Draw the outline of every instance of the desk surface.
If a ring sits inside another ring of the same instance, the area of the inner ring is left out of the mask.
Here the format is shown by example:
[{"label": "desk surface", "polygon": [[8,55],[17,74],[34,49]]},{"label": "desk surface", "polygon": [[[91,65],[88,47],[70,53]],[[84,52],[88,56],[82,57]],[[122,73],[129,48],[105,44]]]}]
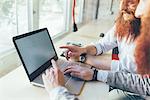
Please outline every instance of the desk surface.
[{"label": "desk surface", "polygon": [[[0,100],[49,100],[49,96],[45,89],[40,87],[34,86],[31,84],[30,83],[28,79],[26,73],[25,75],[25,71],[21,65],[20,67],[19,67],[5,76],[0,79]],[[126,99],[126,95],[121,91],[118,91],[114,90],[110,92],[108,92],[109,86],[105,84],[100,82],[86,82],[81,93],[78,97],[81,100],[128,100],[130,99]],[[150,97],[149,97],[145,100],[150,100]]]},{"label": "desk surface", "polygon": [[[44,88],[38,87],[31,85],[28,79],[22,66],[20,66],[20,67],[16,69],[7,75],[1,78],[0,81],[0,96],[1,100],[42,100],[49,100],[49,97],[47,93]],[[101,98],[103,100],[107,97],[108,87],[108,86],[100,82],[86,82],[86,84],[85,84],[82,92],[81,95],[79,95],[80,100],[97,100]]]},{"label": "desk surface", "polygon": [[[25,71],[21,65],[20,67],[19,67],[5,76],[0,79],[0,100],[49,100],[49,97],[47,93],[44,88],[33,86],[29,81],[26,74],[25,75]],[[127,98],[122,91],[118,91],[114,90],[110,92],[108,92],[109,88],[108,85],[105,84],[100,82],[86,82],[81,93],[78,97],[81,100],[130,100],[125,98]],[[145,100],[150,100],[150,98],[148,98]]]}]

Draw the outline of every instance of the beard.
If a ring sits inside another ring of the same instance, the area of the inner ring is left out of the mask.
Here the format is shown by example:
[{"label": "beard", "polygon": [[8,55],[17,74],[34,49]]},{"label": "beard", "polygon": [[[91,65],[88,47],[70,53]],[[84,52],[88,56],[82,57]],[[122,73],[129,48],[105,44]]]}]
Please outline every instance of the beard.
[{"label": "beard", "polygon": [[115,34],[119,39],[120,40],[125,37],[127,41],[128,39],[133,40],[140,34],[141,19],[139,18],[134,17],[132,20],[127,20],[129,21],[124,20],[123,13],[120,13],[116,21],[116,29]]}]

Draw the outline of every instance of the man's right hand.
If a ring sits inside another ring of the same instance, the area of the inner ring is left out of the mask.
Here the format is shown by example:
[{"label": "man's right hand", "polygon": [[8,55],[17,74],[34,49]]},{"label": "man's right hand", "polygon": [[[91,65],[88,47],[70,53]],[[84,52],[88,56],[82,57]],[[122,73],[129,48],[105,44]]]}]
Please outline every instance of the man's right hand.
[{"label": "man's right hand", "polygon": [[94,72],[92,69],[85,67],[83,67],[79,65],[72,65],[74,66],[69,66],[64,69],[64,74],[70,73],[71,76],[77,77],[81,79],[89,81],[92,80]]},{"label": "man's right hand", "polygon": [[64,55],[68,58],[72,59],[76,59],[77,60],[82,53],[86,53],[86,48],[76,46],[72,45],[65,45],[67,46],[62,46],[59,48],[64,49],[68,49],[66,51],[66,55]]},{"label": "man's right hand", "polygon": [[46,89],[49,94],[50,92],[50,91],[57,87],[62,86],[64,87],[65,85],[64,79],[64,75],[63,72],[60,71],[59,67],[55,61],[53,59],[51,62],[53,67],[51,67],[51,68],[46,70],[45,74],[42,74],[42,76],[45,88]]}]

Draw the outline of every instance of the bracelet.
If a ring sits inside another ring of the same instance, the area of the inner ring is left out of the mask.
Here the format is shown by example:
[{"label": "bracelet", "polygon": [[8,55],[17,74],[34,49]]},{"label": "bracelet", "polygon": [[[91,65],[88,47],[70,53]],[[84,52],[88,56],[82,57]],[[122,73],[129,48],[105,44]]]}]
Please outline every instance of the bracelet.
[{"label": "bracelet", "polygon": [[91,66],[91,69],[95,69],[94,66]]},{"label": "bracelet", "polygon": [[92,81],[97,81],[97,76],[98,70],[96,69],[94,69],[94,72]]}]

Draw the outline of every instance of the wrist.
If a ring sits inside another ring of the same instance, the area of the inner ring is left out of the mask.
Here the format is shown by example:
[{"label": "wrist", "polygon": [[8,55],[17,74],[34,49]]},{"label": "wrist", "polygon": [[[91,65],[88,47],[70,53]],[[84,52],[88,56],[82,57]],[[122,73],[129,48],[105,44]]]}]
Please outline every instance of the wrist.
[{"label": "wrist", "polygon": [[82,47],[82,53],[86,53],[87,55],[87,50],[86,46],[84,47]]},{"label": "wrist", "polygon": [[78,62],[79,62],[79,57],[81,56],[76,56],[78,57],[71,57],[70,56],[69,61]]},{"label": "wrist", "polygon": [[93,70],[93,74],[92,81],[97,81],[97,77],[98,71],[96,68],[95,69],[93,65],[91,68]]},{"label": "wrist", "polygon": [[89,55],[94,55],[94,57],[97,53],[97,50],[95,46],[93,45],[88,45],[83,48],[85,48],[84,51],[86,53]]}]

